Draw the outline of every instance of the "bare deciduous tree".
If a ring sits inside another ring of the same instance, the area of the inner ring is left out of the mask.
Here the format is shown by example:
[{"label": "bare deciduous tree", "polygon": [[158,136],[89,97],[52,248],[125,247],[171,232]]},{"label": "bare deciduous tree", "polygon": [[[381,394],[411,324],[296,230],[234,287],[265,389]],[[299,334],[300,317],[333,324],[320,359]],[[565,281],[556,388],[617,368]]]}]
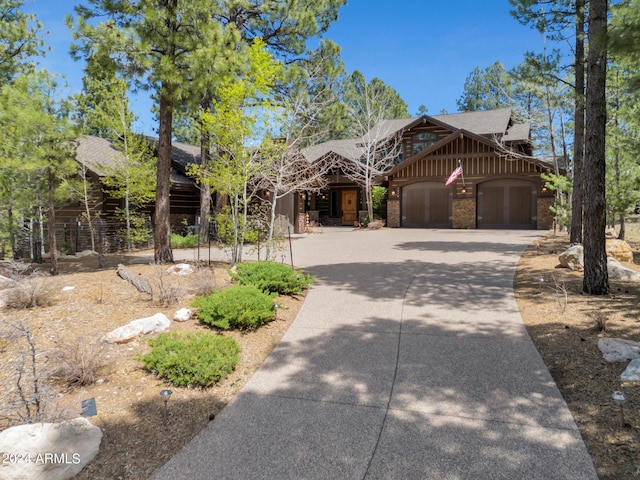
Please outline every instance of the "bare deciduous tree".
[{"label": "bare deciduous tree", "polygon": [[394,123],[385,119],[387,105],[386,98],[367,85],[365,89],[365,93],[361,107],[361,115],[354,117],[361,135],[356,141],[356,146],[361,152],[360,156],[345,160],[342,165],[344,174],[362,188],[364,193],[368,219],[373,221],[373,202],[372,187],[377,184],[377,180],[389,170],[398,159],[401,151],[401,132],[394,128]]}]

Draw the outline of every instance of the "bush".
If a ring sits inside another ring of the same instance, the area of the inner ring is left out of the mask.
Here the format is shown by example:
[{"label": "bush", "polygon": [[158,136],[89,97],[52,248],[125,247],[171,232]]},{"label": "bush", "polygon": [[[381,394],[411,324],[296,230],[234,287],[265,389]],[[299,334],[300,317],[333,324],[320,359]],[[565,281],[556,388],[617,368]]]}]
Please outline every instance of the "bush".
[{"label": "bush", "polygon": [[184,334],[173,332],[160,334],[157,338],[148,341],[153,350],[139,358],[144,362],[146,370],[156,372],[159,377],[165,379],[175,386],[184,387],[188,386],[205,388],[212,385],[227,376],[234,368],[238,361],[240,348],[234,339],[207,332],[191,332]]},{"label": "bush", "polygon": [[192,248],[198,245],[199,240],[198,235],[192,234],[194,233],[189,233],[184,236],[174,233],[171,236],[171,247],[176,249],[185,248]]},{"label": "bush", "polygon": [[6,306],[10,308],[19,309],[26,309],[53,305],[55,301],[56,290],[55,290],[52,282],[48,279],[38,276],[32,276],[18,281],[10,288],[6,292]]},{"label": "bush", "polygon": [[230,273],[231,277],[237,281],[239,285],[252,285],[263,291],[271,293],[276,293],[280,295],[290,295],[300,293],[316,280],[313,276],[304,274],[304,272],[294,270],[286,265],[268,261],[260,261],[236,265],[237,273]]},{"label": "bush", "polygon": [[274,294],[265,293],[253,285],[235,285],[227,289],[215,292],[205,297],[199,297],[194,300],[193,305],[200,309],[196,315],[204,322],[214,327],[225,330],[233,328],[244,330],[253,330],[274,319]]},{"label": "bush", "polygon": [[92,341],[84,337],[80,337],[72,341],[59,341],[54,356],[57,368],[53,375],[57,377],[69,387],[90,385],[95,383],[100,373],[106,364],[104,360],[103,351],[103,345],[96,341]]}]

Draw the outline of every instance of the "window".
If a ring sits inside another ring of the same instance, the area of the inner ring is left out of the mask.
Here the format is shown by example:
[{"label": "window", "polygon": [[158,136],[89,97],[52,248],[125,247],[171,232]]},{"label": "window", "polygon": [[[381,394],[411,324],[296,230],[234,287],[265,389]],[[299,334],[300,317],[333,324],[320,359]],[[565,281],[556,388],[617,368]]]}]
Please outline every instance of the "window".
[{"label": "window", "polygon": [[412,155],[414,155],[434,144],[438,140],[438,136],[434,133],[430,132],[421,132],[413,135],[411,140],[412,144]]}]

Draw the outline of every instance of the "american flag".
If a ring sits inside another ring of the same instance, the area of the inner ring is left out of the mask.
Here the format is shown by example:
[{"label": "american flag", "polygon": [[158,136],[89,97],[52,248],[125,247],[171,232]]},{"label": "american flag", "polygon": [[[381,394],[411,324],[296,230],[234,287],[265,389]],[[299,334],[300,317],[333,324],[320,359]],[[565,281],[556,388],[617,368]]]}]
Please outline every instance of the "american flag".
[{"label": "american flag", "polygon": [[445,185],[448,186],[455,182],[458,178],[460,176],[463,174],[463,170],[461,165],[459,165],[451,174],[448,179]]}]

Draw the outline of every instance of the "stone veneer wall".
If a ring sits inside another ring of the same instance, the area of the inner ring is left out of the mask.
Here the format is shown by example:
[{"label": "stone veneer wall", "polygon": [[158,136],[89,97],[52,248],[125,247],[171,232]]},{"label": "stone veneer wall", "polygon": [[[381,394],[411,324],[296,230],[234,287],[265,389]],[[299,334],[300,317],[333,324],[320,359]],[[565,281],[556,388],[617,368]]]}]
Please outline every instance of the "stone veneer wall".
[{"label": "stone veneer wall", "polygon": [[452,228],[457,229],[476,229],[476,199],[472,197],[473,198],[454,198],[452,204]]},{"label": "stone veneer wall", "polygon": [[553,228],[554,219],[554,215],[551,209],[554,203],[555,197],[538,197],[537,202],[537,228],[543,230],[547,230]]},{"label": "stone veneer wall", "polygon": [[400,200],[397,198],[389,198],[387,202],[387,213],[386,226],[393,228],[400,228]]}]

